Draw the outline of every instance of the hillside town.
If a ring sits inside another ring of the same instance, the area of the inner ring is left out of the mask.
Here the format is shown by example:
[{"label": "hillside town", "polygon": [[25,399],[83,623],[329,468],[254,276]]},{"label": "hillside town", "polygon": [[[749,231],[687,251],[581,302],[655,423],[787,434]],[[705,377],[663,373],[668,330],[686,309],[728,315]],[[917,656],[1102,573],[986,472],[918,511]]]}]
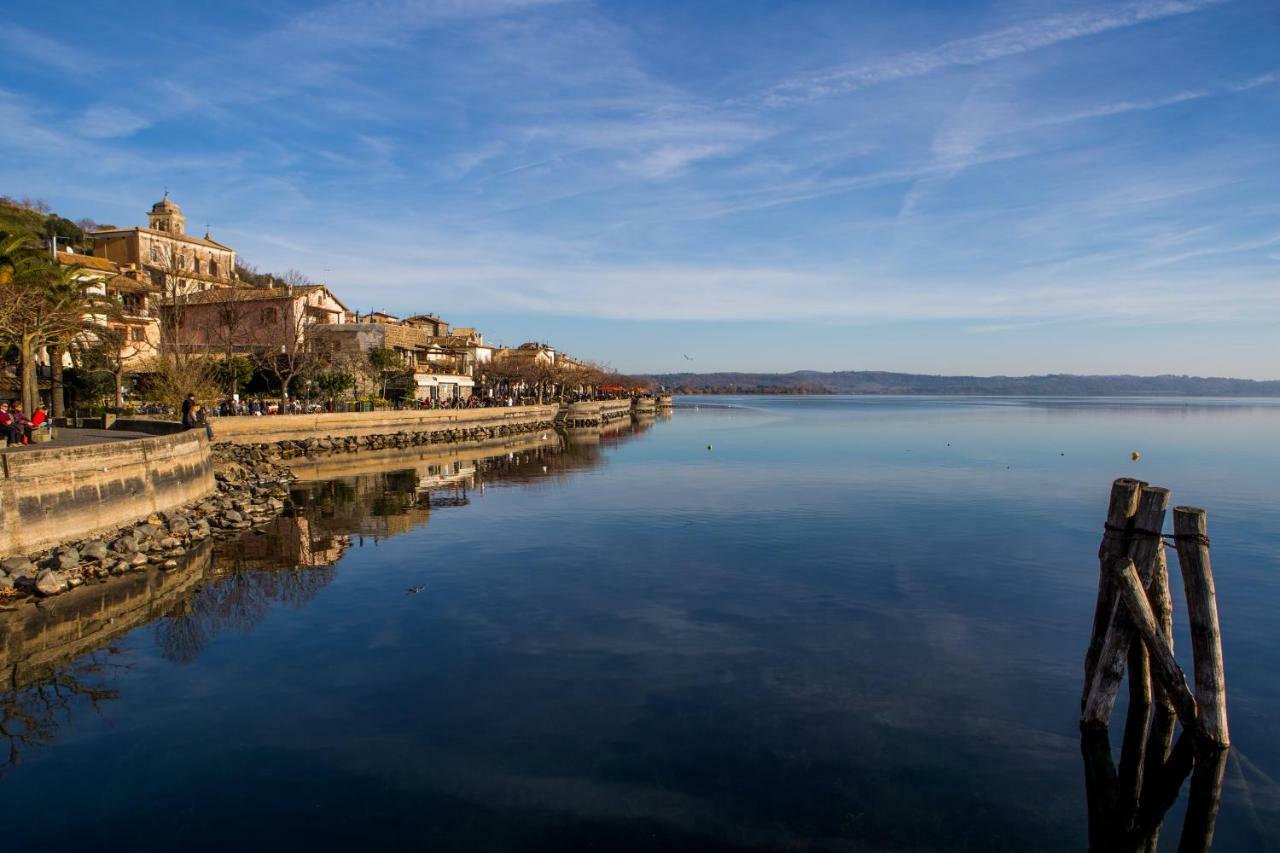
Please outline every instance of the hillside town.
[{"label": "hillside town", "polygon": [[201,237],[189,232],[185,213],[167,193],[147,211],[145,225],[121,227],[63,220],[39,202],[0,200],[0,277],[5,292],[0,314],[0,343],[7,351],[0,377],[0,398],[20,401],[28,413],[44,406],[56,418],[66,410],[173,411],[188,394],[196,394],[213,414],[260,414],[395,406],[426,408],[514,404],[633,393],[637,382],[533,340],[510,347],[487,342],[478,327],[454,324],[427,310],[403,317],[376,310],[360,311],[328,286],[293,270],[280,275],[259,273],[206,229]]}]

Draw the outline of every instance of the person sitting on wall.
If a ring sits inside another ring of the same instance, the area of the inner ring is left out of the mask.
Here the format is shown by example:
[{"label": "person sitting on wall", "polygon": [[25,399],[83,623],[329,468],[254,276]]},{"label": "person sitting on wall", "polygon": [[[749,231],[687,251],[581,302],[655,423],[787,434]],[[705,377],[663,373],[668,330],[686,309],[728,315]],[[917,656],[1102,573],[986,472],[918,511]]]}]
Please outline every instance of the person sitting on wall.
[{"label": "person sitting on wall", "polygon": [[202,405],[197,404],[193,406],[191,416],[195,427],[202,427],[206,433],[208,440],[213,441],[213,431],[209,423],[207,413],[205,409]]},{"label": "person sitting on wall", "polygon": [[30,423],[33,430],[42,427],[47,428],[51,427],[51,422],[49,421],[48,414],[43,404],[38,404],[30,419]]},{"label": "person sitting on wall", "polygon": [[12,417],[9,411],[9,404],[0,400],[0,434],[3,434],[7,445],[11,445],[15,443],[14,436],[14,425]]},{"label": "person sitting on wall", "polygon": [[9,414],[11,419],[12,443],[21,444],[29,443],[32,428],[30,420],[24,411],[21,403],[15,401],[11,406]]},{"label": "person sitting on wall", "polygon": [[193,416],[193,410],[196,406],[194,393],[188,393],[182,402],[181,413],[181,422],[184,429],[194,429],[195,423]]}]

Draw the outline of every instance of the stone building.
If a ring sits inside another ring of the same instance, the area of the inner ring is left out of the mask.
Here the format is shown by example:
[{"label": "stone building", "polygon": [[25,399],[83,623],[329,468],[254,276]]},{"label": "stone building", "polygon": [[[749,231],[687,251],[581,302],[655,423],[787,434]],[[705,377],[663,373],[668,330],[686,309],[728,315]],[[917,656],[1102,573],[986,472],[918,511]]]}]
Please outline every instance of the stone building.
[{"label": "stone building", "polygon": [[120,349],[116,356],[126,373],[144,372],[150,369],[158,348],[160,337],[158,315],[156,307],[157,288],[139,279],[137,269],[123,269],[117,264],[107,259],[64,251],[56,255],[59,265],[80,267],[76,278],[86,283],[88,292],[109,298],[117,307],[111,315],[103,314],[88,318],[93,323],[111,330],[113,339],[119,342]]},{"label": "stone building", "polygon": [[362,317],[362,321],[328,326],[316,329],[318,345],[327,347],[330,352],[365,359],[371,349],[388,349],[396,352],[411,383],[411,395],[417,400],[450,400],[469,397],[473,393],[475,382],[466,352],[444,346],[433,333],[435,325],[413,324],[403,321],[394,323]]},{"label": "stone building", "polygon": [[269,288],[223,287],[193,292],[162,304],[166,324],[172,331],[175,346],[185,351],[249,355],[279,352],[292,355],[299,348],[307,345],[317,329],[344,323],[354,315],[323,284]]},{"label": "stone building", "polygon": [[143,279],[167,292],[191,292],[234,285],[236,281],[234,250],[212,239],[208,232],[201,238],[185,233],[185,219],[179,207],[166,195],[149,211],[147,227],[117,228],[92,232],[94,257],[110,260],[121,268],[139,270]]}]

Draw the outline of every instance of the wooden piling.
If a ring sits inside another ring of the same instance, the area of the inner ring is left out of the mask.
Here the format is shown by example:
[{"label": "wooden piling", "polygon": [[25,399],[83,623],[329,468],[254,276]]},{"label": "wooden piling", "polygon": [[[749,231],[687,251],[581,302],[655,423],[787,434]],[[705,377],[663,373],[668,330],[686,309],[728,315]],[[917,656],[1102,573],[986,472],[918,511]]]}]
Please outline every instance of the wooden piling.
[{"label": "wooden piling", "polygon": [[1086,654],[1084,683],[1081,698],[1081,707],[1083,711],[1092,687],[1097,664],[1114,611],[1115,589],[1111,576],[1111,568],[1115,561],[1124,557],[1128,550],[1129,540],[1127,534],[1138,507],[1139,499],[1144,483],[1130,478],[1121,478],[1114,481],[1111,492],[1104,530],[1099,549],[1099,581],[1092,632]]},{"label": "wooden piling", "polygon": [[1175,538],[1188,609],[1194,662],[1195,694],[1200,716],[1200,728],[1206,738],[1221,746],[1229,746],[1225,683],[1216,592],[1210,561],[1205,510],[1192,507],[1176,507],[1174,511]]},{"label": "wooden piling", "polygon": [[1158,679],[1172,703],[1183,726],[1195,732],[1197,726],[1197,703],[1187,685],[1186,677],[1174,657],[1153,614],[1140,578],[1132,561],[1126,561],[1116,576],[1120,600],[1128,610],[1134,626],[1146,644],[1150,654],[1152,673]]},{"label": "wooden piling", "polygon": [[1204,744],[1196,753],[1180,842],[1178,849],[1179,853],[1207,853],[1211,849],[1224,779],[1228,750]]},{"label": "wooden piling", "polygon": [[[1094,677],[1085,701],[1081,720],[1084,725],[1104,727],[1108,725],[1134,640],[1133,622],[1128,609],[1116,596],[1118,577],[1116,567],[1122,563],[1136,566],[1140,577],[1142,594],[1145,603],[1146,585],[1150,583],[1158,567],[1164,563],[1164,546],[1160,534],[1170,498],[1169,490],[1139,485],[1138,507],[1131,517],[1124,552],[1109,564],[1105,582],[1112,591],[1112,609],[1103,638],[1102,648],[1095,661]],[[1150,702],[1151,690],[1149,683],[1141,683],[1146,672],[1138,674],[1139,690],[1136,700]]]},{"label": "wooden piling", "polygon": [[[1147,776],[1167,759],[1171,745],[1176,721],[1176,714],[1172,701],[1157,678],[1153,682],[1153,699],[1154,711],[1146,750]],[[1154,617],[1159,625],[1166,644],[1172,653],[1174,649],[1172,610],[1172,600],[1170,596],[1167,561],[1162,560],[1155,570],[1148,592],[1148,598]]]}]

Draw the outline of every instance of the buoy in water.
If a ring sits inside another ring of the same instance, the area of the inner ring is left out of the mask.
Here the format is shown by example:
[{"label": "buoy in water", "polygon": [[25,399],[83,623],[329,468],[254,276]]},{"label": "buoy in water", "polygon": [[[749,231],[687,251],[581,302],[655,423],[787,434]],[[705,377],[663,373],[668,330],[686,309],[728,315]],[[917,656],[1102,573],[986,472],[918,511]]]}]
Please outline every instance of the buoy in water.
[{"label": "buoy in water", "polygon": [[1133,451],[1131,455],[1132,460],[1136,461],[1140,459],[1141,455],[1138,451]]},{"label": "buoy in water", "polygon": [[707,445],[707,450],[710,451],[712,450],[712,445],[710,444]]}]

